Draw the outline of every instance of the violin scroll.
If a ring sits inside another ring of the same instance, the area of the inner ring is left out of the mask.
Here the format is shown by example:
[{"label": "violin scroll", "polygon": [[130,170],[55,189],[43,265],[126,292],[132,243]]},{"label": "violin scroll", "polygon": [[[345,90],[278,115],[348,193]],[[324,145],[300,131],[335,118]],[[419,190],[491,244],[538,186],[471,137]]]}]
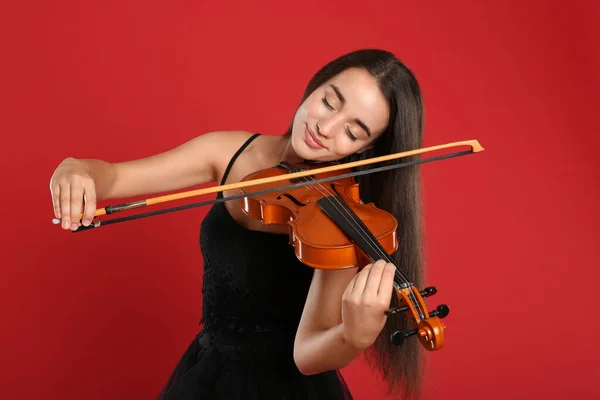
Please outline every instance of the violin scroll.
[{"label": "violin scroll", "polygon": [[391,315],[403,312],[413,329],[406,331],[397,331],[393,333],[390,338],[391,342],[395,345],[401,345],[409,337],[416,335],[425,349],[432,351],[441,349],[444,345],[444,333],[446,326],[440,321],[448,315],[450,310],[448,306],[444,304],[439,305],[436,309],[429,312],[422,297],[430,297],[438,291],[435,287],[429,287],[420,292],[413,286],[402,288],[396,284],[394,289],[398,302],[398,306],[386,312],[386,315]]}]

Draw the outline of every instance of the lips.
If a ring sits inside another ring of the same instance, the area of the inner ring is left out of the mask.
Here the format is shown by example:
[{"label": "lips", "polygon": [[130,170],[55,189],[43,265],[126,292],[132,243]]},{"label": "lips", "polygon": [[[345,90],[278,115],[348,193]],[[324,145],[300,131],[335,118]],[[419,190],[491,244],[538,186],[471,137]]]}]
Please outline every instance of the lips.
[{"label": "lips", "polygon": [[308,127],[308,124],[306,127],[306,132],[305,137],[306,135],[306,141],[309,146],[316,149],[321,148],[326,148],[326,147],[316,136]]}]

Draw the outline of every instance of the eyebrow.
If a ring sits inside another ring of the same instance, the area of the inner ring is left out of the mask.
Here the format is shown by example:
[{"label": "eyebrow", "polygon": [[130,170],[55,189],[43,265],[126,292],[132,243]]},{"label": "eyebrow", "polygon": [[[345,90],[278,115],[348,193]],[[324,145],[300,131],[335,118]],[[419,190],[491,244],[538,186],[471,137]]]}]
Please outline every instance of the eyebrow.
[{"label": "eyebrow", "polygon": [[[336,86],[332,84],[330,85],[336,94],[340,101],[345,105],[346,101],[342,94],[337,86]],[[371,132],[364,122],[357,118],[356,117],[355,121],[367,134],[370,138],[371,136]]]}]

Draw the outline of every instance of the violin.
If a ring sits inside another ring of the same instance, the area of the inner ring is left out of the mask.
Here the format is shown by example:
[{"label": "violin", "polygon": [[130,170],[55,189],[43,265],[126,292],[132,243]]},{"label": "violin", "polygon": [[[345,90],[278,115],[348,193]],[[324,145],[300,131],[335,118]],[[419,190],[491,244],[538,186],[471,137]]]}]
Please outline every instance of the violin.
[{"label": "violin", "polygon": [[[244,197],[241,202],[242,211],[247,215],[266,224],[289,225],[290,244],[294,247],[297,258],[303,263],[314,268],[331,270],[357,267],[362,268],[367,264],[382,259],[390,263],[395,262],[389,257],[398,247],[396,234],[398,223],[394,216],[372,204],[362,204],[359,195],[359,186],[354,177],[338,178],[334,171],[319,175],[324,178],[335,176],[335,180],[325,184],[297,187],[288,190]],[[443,347],[445,326],[439,320],[449,315],[448,305],[442,305],[432,312],[428,312],[422,297],[433,294],[437,291],[432,286],[421,293],[402,272],[396,269],[394,280],[396,307],[386,312],[388,316],[403,311],[415,329],[408,332],[394,332],[391,339],[394,344],[401,344],[406,337],[417,334],[423,346],[431,351]],[[284,162],[277,166],[249,174],[242,181],[266,178],[314,169],[306,164],[291,164]],[[257,186],[258,190],[276,187],[277,182]],[[314,181],[314,175],[297,179],[301,182]]]},{"label": "violin", "polygon": [[[358,175],[370,173],[479,152],[484,150],[476,140],[470,140],[425,148],[343,164],[311,163],[290,164],[284,161],[273,167],[251,173],[243,178],[241,182],[157,197],[150,199],[106,207],[96,210],[95,216],[105,215],[168,201],[220,191],[239,189],[239,195],[104,221],[94,221],[87,227],[80,225],[74,233],[99,227],[108,224],[227,201],[239,199],[242,211],[248,216],[267,224],[288,225],[290,242],[298,259],[310,267],[329,270],[361,267],[381,259],[394,264],[391,255],[399,248],[396,234],[398,223],[394,216],[371,203],[361,204],[359,186],[354,177]],[[393,307],[386,311],[387,316],[403,313],[410,323],[412,329],[406,332],[395,331],[390,338],[393,344],[401,345],[407,337],[416,335],[425,349],[432,351],[441,349],[444,345],[444,333],[446,326],[440,321],[449,314],[449,307],[444,304],[429,312],[423,298],[437,293],[435,286],[420,290],[396,267],[394,283]],[[469,150],[356,172],[351,171],[356,167],[464,145],[469,146]],[[247,187],[254,187],[254,191],[246,191]]]}]

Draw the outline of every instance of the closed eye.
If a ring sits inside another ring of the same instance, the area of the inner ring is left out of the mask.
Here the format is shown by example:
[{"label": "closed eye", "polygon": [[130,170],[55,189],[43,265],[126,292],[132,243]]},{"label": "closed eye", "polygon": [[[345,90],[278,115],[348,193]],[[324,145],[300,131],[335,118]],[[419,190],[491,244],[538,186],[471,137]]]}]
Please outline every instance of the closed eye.
[{"label": "closed eye", "polygon": [[349,137],[352,141],[356,141],[357,139],[352,133],[349,127],[346,126],[345,129],[346,127],[346,132]]},{"label": "closed eye", "polygon": [[336,111],[336,110],[327,100],[325,96],[324,98],[323,96],[322,101],[328,109],[333,110],[331,111]]}]

